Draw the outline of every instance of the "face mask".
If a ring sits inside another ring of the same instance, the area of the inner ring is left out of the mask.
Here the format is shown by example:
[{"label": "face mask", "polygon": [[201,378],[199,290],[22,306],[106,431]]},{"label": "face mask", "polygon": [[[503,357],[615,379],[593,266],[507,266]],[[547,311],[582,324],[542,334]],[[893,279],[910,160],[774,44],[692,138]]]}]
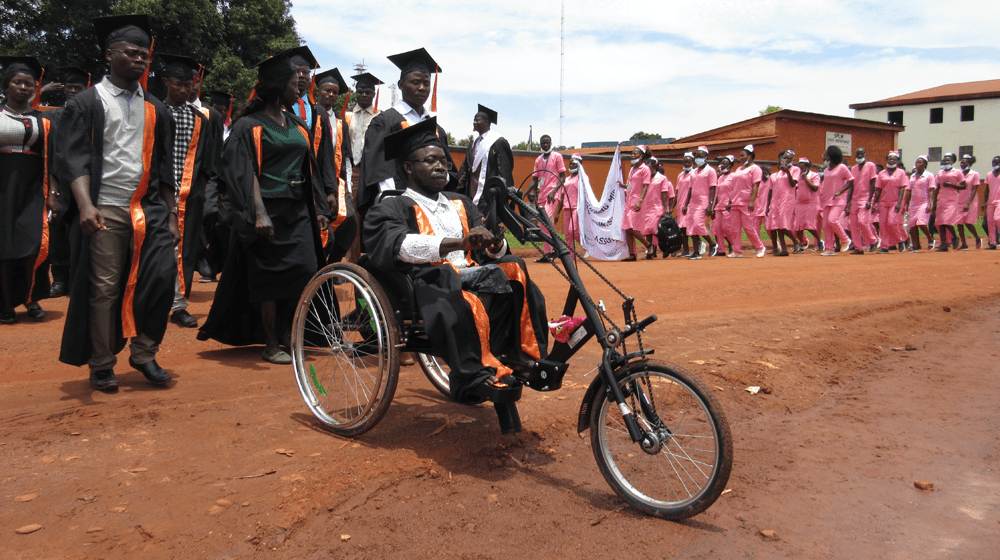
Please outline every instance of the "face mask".
[{"label": "face mask", "polygon": [[897,168],[898,164],[887,164],[887,168],[892,169],[893,169]]},{"label": "face mask", "polygon": [[864,164],[866,160],[863,156],[862,158],[857,158],[856,160],[859,165]]},{"label": "face mask", "polygon": [[695,164],[700,167],[701,166],[705,165],[706,161],[706,158],[696,158],[695,160]]},{"label": "face mask", "polygon": [[634,165],[638,164],[641,160],[640,158],[635,158],[631,160],[631,164]]},{"label": "face mask", "polygon": [[993,165],[993,169],[996,170],[1000,169],[1000,165]]},{"label": "face mask", "polygon": [[[692,167],[688,166],[686,166],[683,168],[684,172],[690,172],[692,169]],[[1000,166],[996,166],[996,167],[1000,167]]]},{"label": "face mask", "polygon": [[942,170],[949,171],[953,168],[953,165],[951,164],[942,164],[941,167]]}]

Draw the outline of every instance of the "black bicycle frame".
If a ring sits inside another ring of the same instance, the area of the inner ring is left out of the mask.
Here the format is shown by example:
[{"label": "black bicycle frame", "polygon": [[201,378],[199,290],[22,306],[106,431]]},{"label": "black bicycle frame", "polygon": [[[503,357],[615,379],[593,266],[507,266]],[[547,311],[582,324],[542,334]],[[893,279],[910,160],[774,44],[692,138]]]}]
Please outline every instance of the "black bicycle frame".
[{"label": "black bicycle frame", "polygon": [[[628,323],[624,331],[607,330],[582,281],[567,244],[558,235],[554,235],[555,227],[546,212],[537,212],[515,194],[509,191],[501,178],[495,177],[488,180],[484,186],[495,199],[498,216],[519,242],[524,243],[529,233],[552,245],[571,282],[570,290],[564,310],[564,315],[571,315],[575,307],[574,298],[581,304],[591,329],[587,336],[572,347],[565,345],[565,350],[558,342],[548,359],[565,362],[581,348],[590,336],[597,336],[602,349],[601,375],[620,411],[633,443],[643,441],[644,435],[627,403],[625,398],[614,376],[614,370],[634,357],[641,357],[650,351],[623,356],[613,349],[626,337],[636,333],[657,319],[655,314],[635,323]],[[522,210],[531,214],[543,224],[542,230],[526,218],[511,211],[508,200],[518,205]]]}]

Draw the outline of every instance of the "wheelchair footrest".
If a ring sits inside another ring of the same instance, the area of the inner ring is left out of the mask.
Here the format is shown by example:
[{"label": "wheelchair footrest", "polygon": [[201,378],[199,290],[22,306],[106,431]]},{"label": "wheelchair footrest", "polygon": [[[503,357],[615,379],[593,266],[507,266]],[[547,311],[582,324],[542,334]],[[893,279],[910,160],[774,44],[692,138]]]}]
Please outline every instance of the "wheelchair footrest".
[{"label": "wheelchair footrest", "polygon": [[497,414],[502,434],[511,434],[520,432],[522,428],[517,408],[515,403],[511,402],[507,403],[494,403],[494,407]]},{"label": "wheelchair footrest", "polygon": [[537,360],[531,364],[529,368],[516,374],[517,377],[526,385],[532,389],[542,392],[554,391],[561,388],[563,378],[568,368],[568,364],[563,362],[558,362],[546,360]]}]

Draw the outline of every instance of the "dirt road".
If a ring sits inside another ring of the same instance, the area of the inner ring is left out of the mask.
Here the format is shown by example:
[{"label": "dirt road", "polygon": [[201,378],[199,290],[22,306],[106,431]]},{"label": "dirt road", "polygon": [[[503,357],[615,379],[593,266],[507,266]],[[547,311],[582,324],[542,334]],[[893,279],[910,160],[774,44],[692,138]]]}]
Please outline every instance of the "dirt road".
[{"label": "dirt road", "polygon": [[[735,463],[728,491],[708,512],[682,523],[644,517],[624,505],[603,481],[586,438],[575,432],[576,412],[597,355],[593,344],[574,359],[563,390],[548,395],[526,391],[520,405],[524,432],[501,437],[492,407],[465,407],[446,402],[415,366],[403,369],[395,400],[382,424],[356,440],[344,440],[319,429],[299,397],[291,368],[261,363],[260,348],[236,349],[194,340],[195,331],[170,326],[159,360],[177,379],[166,390],[152,387],[122,362],[117,369],[123,388],[114,396],[91,391],[84,371],[55,361],[67,299],[43,302],[48,318],[0,328],[0,454],[4,467],[0,483],[0,557],[11,558],[514,558],[995,558],[1000,545],[1000,347],[1000,256],[992,251],[821,257],[813,253],[788,258],[677,260],[598,264],[599,269],[636,299],[640,315],[659,314],[644,339],[660,358],[696,371],[722,400],[735,436]],[[548,265],[531,264],[530,270],[547,296],[549,316],[557,315],[567,288]],[[208,312],[214,285],[196,284],[190,311],[201,321]],[[585,275],[617,319],[620,302]],[[933,482],[932,492],[915,489],[917,479]],[[14,530],[33,524],[42,528],[24,536]],[[764,388],[754,397],[744,390],[750,384]],[[774,530],[777,540],[764,539],[760,530]]]}]

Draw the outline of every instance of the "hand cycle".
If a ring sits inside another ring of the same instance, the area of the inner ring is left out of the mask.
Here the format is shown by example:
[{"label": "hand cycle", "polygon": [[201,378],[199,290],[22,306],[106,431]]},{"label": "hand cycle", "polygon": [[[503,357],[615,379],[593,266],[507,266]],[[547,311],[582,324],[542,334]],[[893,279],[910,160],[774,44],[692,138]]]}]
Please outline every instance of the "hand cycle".
[{"label": "hand cycle", "polygon": [[[590,431],[592,449],[602,475],[616,493],[637,510],[666,519],[682,519],[696,515],[711,506],[724,490],[732,468],[732,436],[720,403],[705,384],[685,368],[649,359],[652,349],[643,349],[641,332],[658,318],[654,315],[638,321],[631,297],[622,296],[625,327],[618,327],[590,297],[571,256],[577,252],[554,233],[555,228],[545,212],[535,212],[516,189],[508,189],[501,178],[493,178],[484,187],[497,201],[498,217],[519,242],[543,240],[553,246],[570,287],[562,315],[572,316],[579,303],[586,317],[566,342],[555,342],[547,356],[530,364],[498,357],[525,386],[544,393],[560,389],[570,358],[592,338],[596,338],[602,349],[601,363],[581,402],[577,422],[578,432]],[[447,365],[435,355],[412,302],[412,287],[407,277],[374,269],[361,258],[357,264],[339,263],[322,268],[307,285],[296,309],[292,333],[292,358],[297,383],[308,408],[325,428],[341,436],[356,437],[376,426],[392,402],[398,379],[401,352],[418,352],[420,366],[435,387],[449,397]],[[626,340],[635,335],[639,350],[627,352]],[[602,280],[615,287],[583,260]]]}]

